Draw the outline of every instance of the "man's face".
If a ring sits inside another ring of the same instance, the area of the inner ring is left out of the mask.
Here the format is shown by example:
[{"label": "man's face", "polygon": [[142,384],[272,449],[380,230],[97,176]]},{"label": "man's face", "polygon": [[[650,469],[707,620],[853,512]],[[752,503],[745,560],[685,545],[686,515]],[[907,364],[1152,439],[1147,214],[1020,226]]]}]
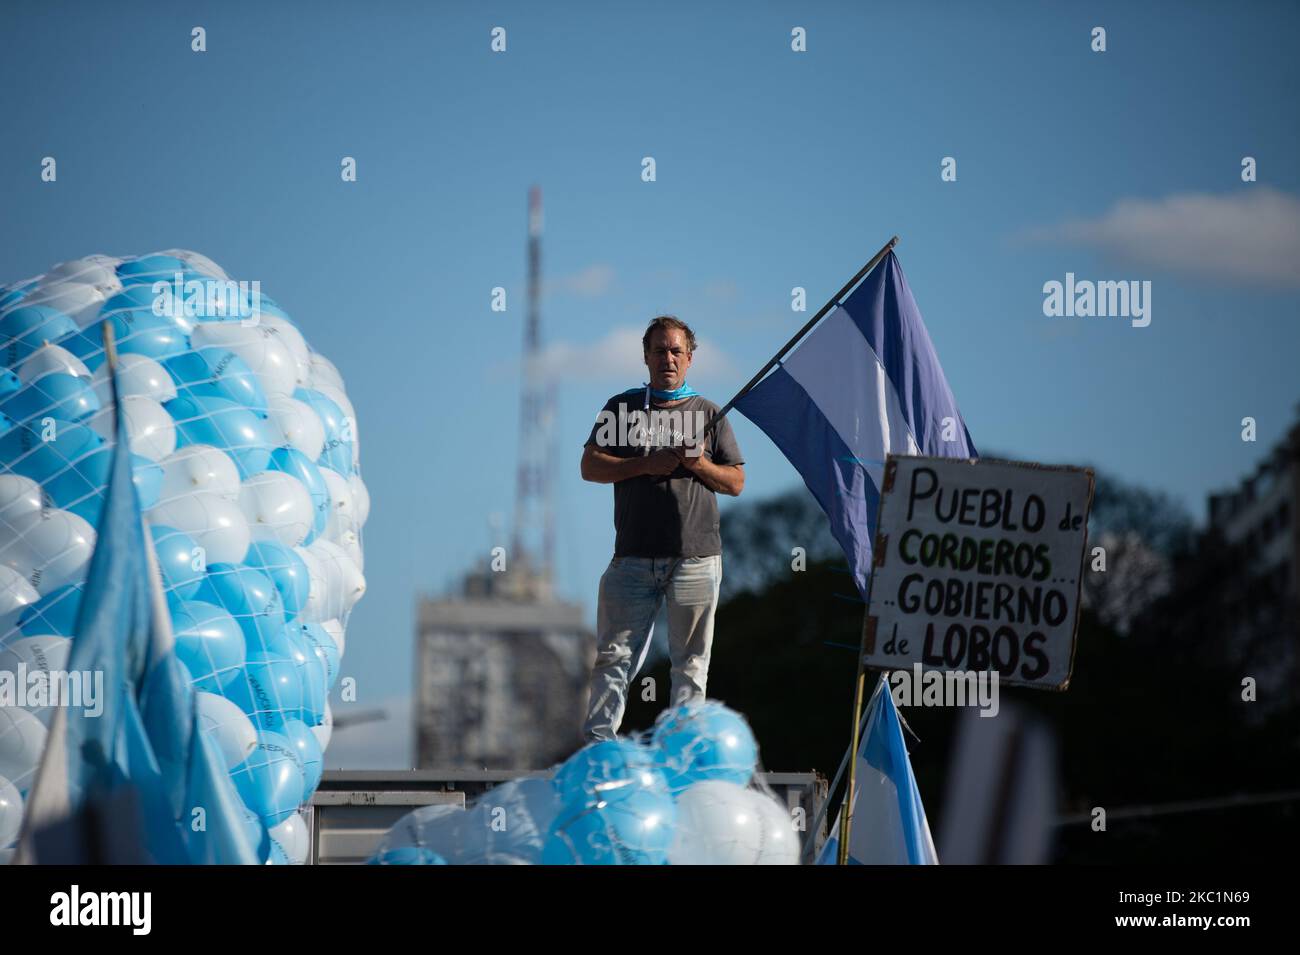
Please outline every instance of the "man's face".
[{"label": "man's face", "polygon": [[685,379],[692,360],[688,347],[688,342],[683,331],[675,328],[666,329],[656,328],[650,338],[649,349],[644,355],[645,362],[650,373],[651,383],[654,388],[660,390],[673,390],[680,386]]}]

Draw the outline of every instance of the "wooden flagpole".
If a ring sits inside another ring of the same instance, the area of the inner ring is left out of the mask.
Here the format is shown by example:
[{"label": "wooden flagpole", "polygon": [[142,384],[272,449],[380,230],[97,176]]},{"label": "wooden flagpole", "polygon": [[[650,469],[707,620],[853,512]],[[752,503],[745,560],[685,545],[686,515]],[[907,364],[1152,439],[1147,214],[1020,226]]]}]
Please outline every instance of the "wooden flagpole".
[{"label": "wooden flagpole", "polygon": [[[702,439],[706,438],[728,412],[833,308],[896,246],[899,236],[894,235],[752,378],[749,382],[712,417],[703,430]],[[851,742],[847,758],[849,770],[844,807],[841,813],[839,853],[837,863],[846,865],[856,776],[856,758],[860,737],[860,718],[863,702],[865,675],[864,659],[867,651],[869,614],[864,612],[863,635],[858,661]],[[870,578],[868,578],[868,612],[870,595]]]}]

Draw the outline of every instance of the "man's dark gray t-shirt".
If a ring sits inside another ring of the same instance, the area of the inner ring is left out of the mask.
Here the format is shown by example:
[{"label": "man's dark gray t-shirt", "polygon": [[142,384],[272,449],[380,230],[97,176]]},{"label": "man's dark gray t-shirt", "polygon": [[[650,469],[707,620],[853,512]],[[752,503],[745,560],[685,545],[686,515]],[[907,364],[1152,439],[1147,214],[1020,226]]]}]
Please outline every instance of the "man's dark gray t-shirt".
[{"label": "man's dark gray t-shirt", "polygon": [[[616,542],[614,556],[661,557],[690,557],[722,554],[716,494],[681,464],[669,475],[642,475],[614,483]],[[691,397],[669,407],[651,398],[649,420],[644,415],[645,388],[617,395],[607,401],[586,442],[609,454],[624,458],[647,454],[641,428],[650,424],[649,454],[662,447],[690,447],[720,406],[699,396]],[[728,418],[724,417],[710,436],[703,454],[719,466],[744,464]]]}]

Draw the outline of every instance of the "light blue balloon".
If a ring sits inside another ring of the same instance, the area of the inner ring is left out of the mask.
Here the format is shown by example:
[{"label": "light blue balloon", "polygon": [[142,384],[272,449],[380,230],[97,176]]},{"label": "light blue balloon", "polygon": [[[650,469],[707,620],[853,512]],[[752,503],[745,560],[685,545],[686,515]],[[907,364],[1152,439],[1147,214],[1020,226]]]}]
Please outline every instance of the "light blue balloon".
[{"label": "light blue balloon", "polygon": [[304,768],[304,788],[301,798],[301,803],[307,803],[319,784],[323,769],[323,756],[319,742],[309,727],[300,720],[290,719],[285,722],[283,734],[297,751]]},{"label": "light blue balloon", "polygon": [[111,323],[118,353],[140,354],[161,361],[189,350],[189,338],[183,327],[168,315],[156,315],[150,308],[140,307],[108,313],[109,306],[123,297],[123,292],[106,302],[101,311],[102,318],[83,329],[66,335],[54,342],[81,359],[92,372],[96,370],[104,363],[103,334],[103,323]]},{"label": "light blue balloon", "polygon": [[17,391],[22,387],[22,383],[18,376],[11,368],[0,369],[0,399],[6,398],[10,395]]},{"label": "light blue balloon", "polygon": [[282,600],[286,622],[294,619],[308,599],[311,580],[306,564],[293,548],[269,538],[252,540],[244,561],[244,566],[258,571],[269,577],[280,594]]},{"label": "light blue balloon", "polygon": [[[546,778],[533,777],[508,781],[493,788],[478,798],[477,803],[467,816],[461,840],[464,852],[453,860],[458,864],[541,864],[545,845],[550,830],[561,810],[561,803],[555,789]],[[505,826],[495,824],[500,820]]]},{"label": "light blue balloon", "polygon": [[19,627],[24,636],[48,635],[74,636],[77,616],[82,593],[80,585],[65,585],[43,596],[23,610],[19,618]]},{"label": "light blue balloon", "polygon": [[387,849],[368,860],[368,865],[447,865],[446,859],[425,848],[410,846],[403,846]]},{"label": "light blue balloon", "polygon": [[324,664],[314,652],[302,629],[288,624],[266,649],[267,654],[288,659],[297,667],[301,694],[301,704],[298,716],[310,725],[319,725],[323,719],[327,698],[327,672]]},{"label": "light blue balloon", "polygon": [[341,655],[335,641],[319,623],[290,623],[289,628],[295,628],[300,632],[303,639],[322,665],[325,676],[325,694],[334,688],[340,674]]},{"label": "light blue balloon", "polygon": [[295,476],[307,489],[313,505],[313,523],[310,531],[302,543],[305,547],[325,531],[328,520],[330,508],[330,496],[329,491],[318,466],[299,450],[289,446],[275,448],[271,453],[268,470],[279,471]]},{"label": "light blue balloon", "polygon": [[226,399],[188,396],[169,400],[164,406],[176,423],[177,449],[194,444],[212,445],[230,454],[242,480],[267,468],[274,442],[265,419],[253,411]]},{"label": "light blue balloon", "polygon": [[27,295],[28,291],[37,285],[37,279],[24,284],[11,287],[7,286],[0,290],[0,316],[7,311],[16,308],[23,298]]},{"label": "light blue balloon", "polygon": [[227,400],[251,409],[264,417],[268,412],[267,400],[257,376],[242,358],[227,349],[210,347],[170,357],[162,363],[177,386],[178,396],[213,397]]},{"label": "light blue balloon", "polygon": [[[86,434],[75,435],[63,434],[69,440],[66,446],[69,457],[75,456],[78,442],[85,453],[70,462],[63,462],[61,469],[45,479],[44,490],[55,505],[78,515],[94,527],[98,525],[106,495],[112,450],[96,433],[97,443]],[[164,473],[160,465],[138,454],[130,453],[133,479],[142,510],[152,507],[160,497]],[[14,469],[21,472],[25,467],[58,466],[58,461],[42,461],[38,459]]]},{"label": "light blue balloon", "polygon": [[239,821],[247,835],[249,843],[257,851],[260,862],[265,863],[269,855],[270,846],[274,841],[269,835],[259,816],[242,803],[242,798],[239,807],[241,812]]},{"label": "light blue balloon", "polygon": [[47,480],[44,489],[55,505],[78,515],[88,522],[93,527],[97,527],[102,509],[111,462],[111,449],[101,449],[88,455],[56,477]]},{"label": "light blue balloon", "polygon": [[0,320],[0,362],[6,367],[15,368],[47,341],[56,341],[77,331],[77,326],[71,317],[56,309],[43,305],[19,306],[8,312]]},{"label": "light blue balloon", "polygon": [[44,375],[0,400],[0,411],[15,421],[25,421],[32,418],[47,417],[77,422],[85,419],[100,410],[101,404],[88,379],[56,372]]},{"label": "light blue balloon", "polygon": [[348,478],[353,472],[353,442],[343,436],[346,426],[343,412],[335,402],[323,394],[311,389],[298,388],[294,392],[293,397],[309,405],[317,414],[323,423],[325,431],[325,442],[323,451],[316,463],[329,468]]},{"label": "light blue balloon", "polygon": [[621,739],[592,743],[579,750],[557,769],[552,783],[567,811],[577,811],[604,801],[622,798],[637,790],[647,789],[668,794],[668,782],[656,762],[659,753],[633,740]]},{"label": "light blue balloon", "polygon": [[269,576],[255,569],[227,563],[214,563],[209,566],[195,594],[195,598],[222,607],[235,618],[243,631],[248,651],[267,649],[283,632],[285,625],[284,606],[279,592]]},{"label": "light blue balloon", "polygon": [[150,530],[162,574],[165,591],[183,600],[189,600],[195,596],[204,578],[204,571],[194,567],[196,544],[192,537],[176,529],[161,525],[151,525]]},{"label": "light blue balloon", "polygon": [[102,319],[128,312],[140,310],[152,312],[159,297],[147,283],[124,288],[108,298],[99,308],[97,317]]},{"label": "light blue balloon", "polygon": [[242,676],[246,653],[246,643],[243,632],[233,617],[223,608],[204,601],[169,599],[169,608],[175,640],[175,653],[194,676],[196,688],[219,694]]},{"label": "light blue balloon", "polygon": [[279,732],[263,731],[258,734],[257,747],[244,762],[231,771],[231,776],[245,805],[258,816],[264,826],[271,828],[288,818],[297,810],[303,790],[304,776],[303,768],[291,743]]},{"label": "light blue balloon", "polygon": [[172,281],[176,272],[184,272],[189,267],[181,259],[171,256],[159,254],[153,254],[123,261],[116,266],[116,273],[125,286],[130,282],[139,282]]},{"label": "light blue balloon", "polygon": [[[47,427],[40,424],[18,425],[0,437],[0,462],[5,462],[5,469],[25,476],[42,485],[46,493],[58,507],[78,512],[76,505],[101,493],[107,481],[107,458],[96,454],[104,445],[103,439],[87,426],[53,419]],[[88,509],[96,514],[95,505],[91,502]],[[51,440],[42,440],[47,435]]]},{"label": "light blue balloon", "polygon": [[142,510],[148,510],[158,503],[163,485],[164,473],[161,465],[141,455],[132,453],[131,458],[133,480]]},{"label": "light blue balloon", "polygon": [[757,766],[758,748],[751,729],[743,717],[720,702],[710,701],[692,701],[662,713],[652,733],[651,741],[662,753],[660,761],[672,791],[676,793],[696,782],[711,780],[726,781],[747,787]]},{"label": "light blue balloon", "polygon": [[303,693],[301,668],[291,659],[254,649],[248,654],[242,672],[227,686],[223,687],[221,693],[233,702],[260,727],[267,730],[281,731],[287,719],[299,719],[302,711]]},{"label": "light blue balloon", "polygon": [[600,803],[573,815],[561,814],[551,827],[543,849],[542,862],[548,865],[580,864],[585,865],[667,865],[667,852],[673,840],[677,817],[676,804],[668,793],[647,789],[636,789],[623,798]]},{"label": "light blue balloon", "polygon": [[[227,285],[228,280],[187,269],[182,275],[180,289],[173,291],[187,313],[187,317],[193,321],[214,322],[227,322],[250,320],[254,314],[251,290],[242,289],[237,281]],[[190,287],[190,282],[198,282],[198,286]]]}]

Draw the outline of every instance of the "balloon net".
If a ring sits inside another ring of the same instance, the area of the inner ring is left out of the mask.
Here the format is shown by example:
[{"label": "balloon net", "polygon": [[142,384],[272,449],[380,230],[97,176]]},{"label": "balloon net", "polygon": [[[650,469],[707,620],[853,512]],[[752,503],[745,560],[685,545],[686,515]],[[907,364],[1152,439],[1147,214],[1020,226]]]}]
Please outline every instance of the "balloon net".
[{"label": "balloon net", "polygon": [[370,503],[360,472],[357,421],[337,367],[310,347],[293,319],[254,282],[236,281],[210,259],[184,249],[124,259],[98,255],[59,264],[41,276],[0,287],[0,673],[22,674],[21,699],[0,707],[0,858],[19,833],[25,796],[34,782],[52,715],[54,688],[68,688],[66,667],[107,484],[115,435],[114,399],[103,326],[113,329],[118,385],[136,490],[154,546],[179,658],[189,675],[201,724],[215,739],[247,812],[250,836],[270,830],[275,861],[302,861],[308,852],[301,809],[317,786],[332,725],[327,696],[337,680],[349,613],[364,591],[362,533]]},{"label": "balloon net", "polygon": [[407,814],[381,839],[371,864],[746,865],[798,864],[807,827],[803,808],[786,805],[761,779],[755,736],[742,716],[718,701],[697,701],[665,709],[650,731],[587,745],[547,773],[509,781],[489,790],[464,808],[438,805],[423,807]]}]

